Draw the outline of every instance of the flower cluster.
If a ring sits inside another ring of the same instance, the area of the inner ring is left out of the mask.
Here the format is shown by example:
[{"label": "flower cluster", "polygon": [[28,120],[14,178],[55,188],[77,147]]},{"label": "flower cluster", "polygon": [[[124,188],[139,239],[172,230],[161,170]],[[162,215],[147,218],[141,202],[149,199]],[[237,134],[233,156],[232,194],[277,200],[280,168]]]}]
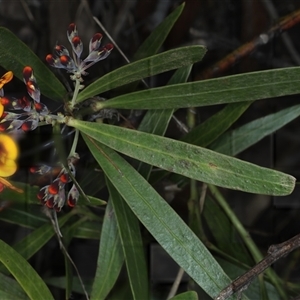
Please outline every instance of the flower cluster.
[{"label": "flower cluster", "polygon": [[[19,192],[23,192],[21,190],[11,184],[10,182],[2,177],[8,177],[12,175],[16,172],[17,168],[16,160],[18,156],[18,148],[16,143],[13,138],[6,134],[0,134],[0,193],[4,188],[5,186]],[[13,72],[9,71],[0,78],[0,100],[4,95],[3,86],[7,83],[12,80],[13,76]],[[1,119],[4,114],[4,107],[0,101],[0,115]]]},{"label": "flower cluster", "polygon": [[25,96],[21,98],[9,97],[5,97],[2,91],[2,97],[0,100],[1,105],[5,107],[6,110],[17,110],[22,112],[17,113],[4,111],[0,119],[0,132],[13,132],[22,131],[27,132],[36,129],[38,125],[40,120],[42,120],[49,114],[49,110],[44,104],[40,102],[40,90],[37,84],[36,78],[34,77],[32,67],[26,66],[23,70],[23,79],[27,89],[27,91],[32,100]]},{"label": "flower cluster", "polygon": [[[0,78],[0,187],[0,191],[6,186],[18,190],[7,181],[2,178],[12,175],[17,169],[16,159],[18,154],[18,149],[14,140],[6,133],[15,133],[31,131],[35,129],[43,122],[46,124],[53,124],[54,122],[65,123],[65,118],[62,114],[52,115],[45,104],[41,103],[40,99],[41,93],[34,75],[33,70],[30,66],[26,66],[23,70],[23,80],[26,86],[27,92],[30,97],[26,96],[19,98],[4,96],[3,85],[10,81],[13,77],[13,72],[8,72]],[[70,77],[75,82],[75,86],[72,100],[69,105],[73,110],[79,90],[83,88],[82,82],[83,82],[82,76],[87,75],[86,69],[99,61],[104,59],[109,55],[113,48],[112,43],[101,47],[102,34],[96,33],[91,39],[89,45],[89,54],[85,59],[81,59],[81,55],[83,51],[83,45],[76,28],[76,24],[71,23],[67,31],[67,36],[72,48],[72,58],[66,47],[62,45],[56,45],[53,54],[46,55],[46,60],[52,67],[61,68],[72,74]],[[68,163],[67,167],[62,165],[59,172],[53,181],[48,185],[41,187],[37,197],[46,207],[60,211],[66,202],[71,207],[75,206],[79,197],[79,192],[76,186],[72,181],[76,172],[74,164],[80,157],[75,153],[78,137],[78,131],[76,130],[71,151],[68,159]],[[51,171],[51,167],[44,165],[30,168],[31,173],[43,175]],[[72,184],[72,185],[67,194],[66,189]]]},{"label": "flower cluster", "polygon": [[105,59],[109,55],[113,48],[113,44],[108,44],[101,47],[102,33],[96,33],[91,39],[89,43],[89,54],[86,58],[82,60],[81,56],[83,49],[83,44],[80,38],[75,24],[71,23],[67,31],[67,36],[70,43],[72,47],[72,54],[73,58],[71,58],[70,54],[66,47],[62,45],[56,45],[54,49],[54,54],[47,54],[46,59],[50,66],[58,68],[62,68],[73,74],[71,77],[72,80],[78,80],[82,81],[82,75],[86,75],[88,74],[85,70],[91,66],[99,61]]},{"label": "flower cluster", "polygon": [[[62,166],[60,171],[54,180],[48,185],[42,187],[37,195],[37,197],[43,205],[51,209],[55,209],[58,213],[64,205],[67,199],[68,206],[73,207],[75,206],[78,200],[79,196],[79,192],[75,184],[73,183],[66,198],[66,186],[73,181],[72,180],[66,168]],[[43,175],[51,171],[52,168],[50,166],[42,165],[38,167],[34,167],[30,168],[30,172],[33,173]],[[76,170],[74,164],[80,157],[76,154],[68,159],[68,168],[70,173],[75,177]]]}]

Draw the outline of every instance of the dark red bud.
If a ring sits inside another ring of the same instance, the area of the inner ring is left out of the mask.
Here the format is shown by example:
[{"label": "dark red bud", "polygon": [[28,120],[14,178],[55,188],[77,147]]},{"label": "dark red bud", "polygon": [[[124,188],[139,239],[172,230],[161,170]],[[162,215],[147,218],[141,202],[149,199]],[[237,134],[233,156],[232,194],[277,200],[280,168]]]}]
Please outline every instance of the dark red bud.
[{"label": "dark red bud", "polygon": [[38,200],[42,202],[43,204],[45,194],[45,190],[43,189],[42,191],[41,189],[37,195]]},{"label": "dark red bud", "polygon": [[59,192],[59,181],[54,181],[50,186],[49,184],[48,190],[50,194],[55,195]]},{"label": "dark red bud", "polygon": [[68,174],[62,174],[60,177],[60,181],[63,183],[68,183],[69,179],[69,178]]},{"label": "dark red bud", "polygon": [[113,44],[110,44],[110,43],[106,45],[105,46],[104,48],[108,51],[110,51],[114,48]]},{"label": "dark red bud", "polygon": [[53,197],[49,198],[46,202],[47,203],[45,203],[48,208],[53,208],[54,204],[54,198]]},{"label": "dark red bud", "polygon": [[76,27],[75,23],[71,23],[68,28],[68,32],[70,36],[72,33],[72,32],[76,31]]},{"label": "dark red bud", "polygon": [[24,66],[23,72],[23,76],[25,81],[27,82],[33,75],[33,70],[30,66],[26,66],[25,68]]}]

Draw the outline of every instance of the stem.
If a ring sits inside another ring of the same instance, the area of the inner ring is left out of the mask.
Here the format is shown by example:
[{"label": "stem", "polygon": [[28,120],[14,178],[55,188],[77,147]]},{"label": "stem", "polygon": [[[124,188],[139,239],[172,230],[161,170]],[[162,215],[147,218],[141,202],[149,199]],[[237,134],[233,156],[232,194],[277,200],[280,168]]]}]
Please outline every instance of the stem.
[{"label": "stem", "polygon": [[[214,299],[219,300],[224,300],[231,296],[234,293],[243,291],[252,281],[256,277],[260,275],[265,270],[273,264],[279,259],[285,256],[294,250],[300,247],[300,233],[292,238],[280,244],[272,245],[269,247],[267,256],[247,272],[240,276],[235,280],[228,286],[221,291],[219,295]],[[263,292],[267,295],[266,291]],[[295,298],[299,300],[299,297]]]},{"label": "stem", "polygon": [[[200,203],[199,192],[198,183],[195,179],[190,179],[190,197],[187,204],[189,213],[189,226],[194,232],[201,240],[206,240],[206,237],[203,229],[201,217]],[[187,123],[188,131],[194,128],[196,124],[196,112],[195,108],[188,108],[187,111]]]},{"label": "stem", "polygon": [[181,281],[185,271],[183,270],[185,269],[180,268],[178,272],[175,280],[169,293],[167,297],[167,300],[170,299],[175,296]]},{"label": "stem", "polygon": [[69,157],[73,156],[75,154],[77,145],[78,143],[79,134],[79,130],[77,129],[75,129],[75,133],[72,146],[69,154]]},{"label": "stem", "polygon": [[75,87],[73,95],[71,102],[71,108],[73,108],[75,106],[77,97],[80,89],[80,83],[79,79],[76,79],[75,83]]}]

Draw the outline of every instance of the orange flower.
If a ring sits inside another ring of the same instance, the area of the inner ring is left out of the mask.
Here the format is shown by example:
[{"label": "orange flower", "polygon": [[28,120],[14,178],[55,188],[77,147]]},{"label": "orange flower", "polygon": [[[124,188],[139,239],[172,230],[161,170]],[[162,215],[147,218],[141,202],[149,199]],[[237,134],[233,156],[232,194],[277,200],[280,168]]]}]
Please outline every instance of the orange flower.
[{"label": "orange flower", "polygon": [[18,155],[18,148],[15,142],[9,135],[1,134],[0,135],[0,191],[5,186],[11,189],[15,190],[19,192],[23,192],[21,190],[15,187],[10,183],[2,177],[7,177],[12,175],[16,172],[17,168],[17,165],[15,161],[17,159]]},{"label": "orange flower", "polygon": [[[2,89],[5,84],[11,81],[13,77],[13,73],[10,71],[9,71],[3,75],[0,79],[0,97],[3,97],[4,94]],[[1,102],[0,105],[0,117],[2,116],[4,109],[4,107]]]},{"label": "orange flower", "polygon": [[0,90],[3,86],[3,85],[11,81],[13,77],[13,73],[10,71],[9,71],[3,75],[0,79]]}]

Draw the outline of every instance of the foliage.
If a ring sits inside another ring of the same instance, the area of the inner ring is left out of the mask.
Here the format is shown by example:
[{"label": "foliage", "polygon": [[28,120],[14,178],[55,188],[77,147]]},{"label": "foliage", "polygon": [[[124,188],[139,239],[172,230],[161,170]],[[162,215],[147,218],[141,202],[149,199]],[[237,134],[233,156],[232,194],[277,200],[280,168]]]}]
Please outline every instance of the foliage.
[{"label": "foliage", "polygon": [[[57,49],[55,54],[46,57],[51,66],[67,69],[76,85],[70,100],[65,87],[33,52],[6,28],[0,28],[0,65],[24,80],[38,115],[38,120],[29,109],[30,131],[41,125],[52,127],[56,133],[54,142],[59,159],[60,170],[52,175],[50,184],[38,187],[20,179],[13,183],[14,189],[6,188],[1,195],[3,206],[12,205],[0,211],[0,219],[33,230],[24,239],[11,246],[0,240],[1,281],[0,294],[9,299],[51,299],[50,286],[62,287],[66,292],[66,300],[73,292],[84,293],[78,274],[72,278],[68,253],[64,252],[66,269],[65,278],[47,277],[47,273],[38,275],[28,262],[56,233],[66,249],[74,238],[93,239],[99,241],[99,252],[95,278],[90,281],[83,277],[83,284],[91,299],[104,299],[122,290],[117,282],[124,263],[127,272],[126,283],[130,288],[130,297],[134,299],[149,299],[150,292],[145,247],[149,233],[173,259],[206,294],[213,298],[242,270],[256,262],[263,257],[251,239],[236,247],[230,244],[231,235],[244,239],[240,224],[229,207],[225,206],[216,186],[256,194],[282,196],[290,194],[295,186],[295,178],[291,175],[263,167],[235,158],[237,154],[299,116],[300,110],[298,105],[253,121],[239,128],[227,130],[244,112],[252,102],[267,98],[296,94],[300,92],[299,78],[300,68],[286,68],[235,75],[187,83],[193,64],[201,61],[207,50],[202,46],[187,46],[156,54],[183,9],[183,5],[175,10],[148,38],[137,53],[135,61],[110,72],[83,88],[82,76],[86,75],[81,63],[106,59],[112,49],[110,44],[101,48],[90,44],[90,60],[81,60],[80,42],[74,40],[77,36],[76,30],[69,27],[68,36],[76,56],[74,67],[72,61],[62,61],[70,54],[65,48]],[[192,208],[193,198],[188,201],[191,216],[197,220],[187,224],[154,188],[152,184],[167,177],[177,186],[187,184],[193,185],[197,180],[207,184],[212,192],[207,197],[202,214],[216,245],[208,241],[197,205]],[[174,112],[180,108],[198,107],[218,104],[227,104],[218,113],[194,128],[179,141],[164,136]],[[137,129],[123,127],[113,117],[126,110],[147,110]],[[176,70],[167,86],[153,88],[140,88],[139,81],[170,70]],[[272,299],[287,296],[281,282],[273,272],[268,272],[266,289]],[[40,98],[36,93],[39,87],[43,96],[64,103],[64,111],[54,116],[44,107],[38,112]],[[6,129],[14,133],[29,126],[28,119],[16,122],[16,116]],[[76,164],[81,164],[80,158],[85,156],[87,163],[84,178],[77,181],[75,175]],[[64,143],[60,133],[65,124],[70,130],[65,136],[73,135],[72,147],[61,147]],[[246,291],[242,299],[260,297],[262,286],[256,283],[255,289]],[[43,165],[33,171],[38,175],[46,175],[54,169]],[[189,291],[172,299],[197,299],[197,293]],[[106,188],[109,193],[108,203],[98,197],[99,191]],[[37,195],[45,207],[46,215],[36,208]],[[98,209],[99,205],[105,205],[105,215],[101,216]],[[67,203],[72,209],[64,208],[65,198]],[[105,93],[110,99],[100,98]]]}]

